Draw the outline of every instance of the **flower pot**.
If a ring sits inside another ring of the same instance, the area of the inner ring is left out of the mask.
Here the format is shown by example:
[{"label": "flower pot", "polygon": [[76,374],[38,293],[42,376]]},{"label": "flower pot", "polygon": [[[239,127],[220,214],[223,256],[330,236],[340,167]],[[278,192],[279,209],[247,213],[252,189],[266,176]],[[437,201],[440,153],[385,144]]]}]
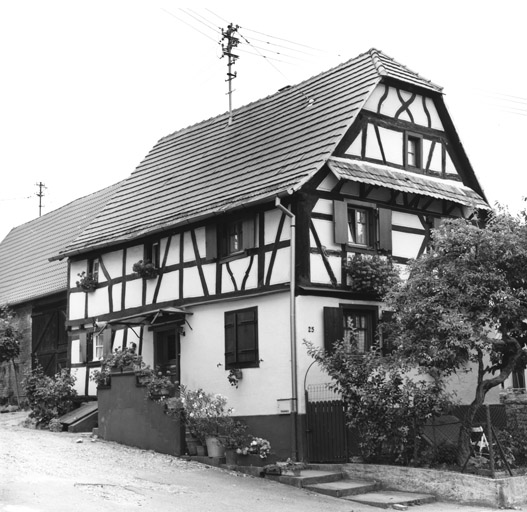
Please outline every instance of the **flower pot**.
[{"label": "flower pot", "polygon": [[225,448],[220,441],[219,438],[210,436],[206,438],[207,453],[209,457],[221,457],[225,456]]}]

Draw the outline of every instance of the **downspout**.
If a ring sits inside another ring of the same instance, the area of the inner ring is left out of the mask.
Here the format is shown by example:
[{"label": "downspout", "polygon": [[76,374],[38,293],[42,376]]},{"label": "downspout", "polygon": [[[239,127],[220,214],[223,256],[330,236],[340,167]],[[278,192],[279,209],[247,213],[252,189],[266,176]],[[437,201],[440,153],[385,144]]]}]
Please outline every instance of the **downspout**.
[{"label": "downspout", "polygon": [[298,460],[297,421],[297,404],[298,400],[297,367],[296,338],[296,303],[295,294],[296,282],[295,278],[296,250],[296,216],[289,210],[282,205],[279,197],[275,197],[275,206],[290,218],[290,234],[291,238],[290,245],[290,340],[291,362],[291,436],[292,451],[291,458],[294,462]]}]

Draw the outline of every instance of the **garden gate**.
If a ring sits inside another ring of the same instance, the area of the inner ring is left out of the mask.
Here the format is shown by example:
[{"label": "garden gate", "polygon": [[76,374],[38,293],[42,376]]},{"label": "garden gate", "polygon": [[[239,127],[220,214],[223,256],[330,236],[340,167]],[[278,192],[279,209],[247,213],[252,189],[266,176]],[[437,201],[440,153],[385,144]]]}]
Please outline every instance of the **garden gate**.
[{"label": "garden gate", "polygon": [[345,406],[339,395],[330,389],[329,384],[308,385],[305,391],[306,407],[306,427],[308,452],[307,456],[309,462],[328,463],[342,463],[349,462],[351,456],[358,455],[358,447],[357,436],[346,425]]}]

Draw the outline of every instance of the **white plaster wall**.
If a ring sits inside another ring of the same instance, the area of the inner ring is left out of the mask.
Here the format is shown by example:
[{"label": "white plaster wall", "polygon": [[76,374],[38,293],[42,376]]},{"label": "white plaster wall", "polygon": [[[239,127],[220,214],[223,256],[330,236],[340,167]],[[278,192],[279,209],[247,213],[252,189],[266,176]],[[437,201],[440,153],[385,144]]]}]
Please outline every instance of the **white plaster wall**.
[{"label": "white plaster wall", "polygon": [[109,312],[108,288],[105,285],[105,287],[97,289],[91,292],[87,293],[88,303],[88,316],[95,316],[104,314]]},{"label": "white plaster wall", "polygon": [[76,287],[76,283],[79,279],[78,274],[82,272],[87,272],[87,260],[82,260],[78,261],[70,261],[70,280],[69,287],[72,288]]},{"label": "white plaster wall", "polygon": [[73,320],[77,319],[84,318],[85,306],[85,293],[69,293],[69,320]]},{"label": "white plaster wall", "polygon": [[125,274],[129,275],[133,273],[133,265],[144,258],[144,245],[132,246],[134,247],[127,248],[126,257],[127,258],[126,263]]},{"label": "white plaster wall", "polygon": [[172,237],[166,264],[169,266],[180,263],[180,235],[176,235]]},{"label": "white plaster wall", "polygon": [[[123,251],[119,250],[104,254],[102,259],[105,267],[111,278],[114,278],[122,276],[123,256]],[[101,269],[99,275],[99,279],[104,278],[105,282],[106,279]]]},{"label": "white plaster wall", "polygon": [[376,133],[373,125],[368,123],[367,129],[366,148],[365,157],[375,159],[382,160],[382,155]]},{"label": "white plaster wall", "polygon": [[313,212],[322,214],[333,215],[333,203],[331,200],[325,199],[318,199],[314,207],[313,208]]},{"label": "white plaster wall", "polygon": [[426,96],[425,100],[431,119],[431,127],[435,129],[444,131],[444,128],[441,121],[432,99]]},{"label": "white plaster wall", "polygon": [[392,211],[392,225],[394,225],[412,228],[419,229],[424,229],[424,228],[418,216],[412,214],[396,211]]},{"label": "white plaster wall", "polygon": [[358,156],[360,157],[362,153],[362,130],[355,138],[348,148],[345,150],[345,154],[351,156]]},{"label": "white plaster wall", "polygon": [[85,387],[86,371],[86,367],[77,367],[75,368],[71,368],[71,373],[76,379],[75,383],[74,388],[79,395],[85,395]]},{"label": "white plaster wall", "polygon": [[195,261],[195,254],[190,232],[183,232],[183,262]]},{"label": "white plaster wall", "polygon": [[[270,285],[289,282],[290,280],[290,248],[286,247],[278,250],[276,256],[272,270]],[[269,263],[272,258],[268,257],[265,263],[265,272],[267,277]]]},{"label": "white plaster wall", "polygon": [[146,295],[145,299],[147,304],[149,304],[153,303],[153,299],[157,285],[157,284],[159,277],[157,277],[150,279],[146,279]]},{"label": "white plaster wall", "polygon": [[122,302],[121,303],[122,291],[122,283],[117,283],[113,285],[112,290],[113,311],[116,312],[121,310],[121,306]]},{"label": "white plaster wall", "polygon": [[[340,250],[340,245],[334,243],[334,225],[333,221],[324,220],[320,219],[312,219],[313,225],[320,241],[321,245],[327,249],[331,249]],[[316,247],[316,243],[310,230],[310,247]]]},{"label": "white plaster wall", "polygon": [[199,274],[198,268],[194,266],[194,267],[185,268],[183,271],[183,294],[185,298],[194,297],[198,297],[204,295],[203,288]]},{"label": "white plaster wall", "polygon": [[125,304],[126,309],[134,307],[142,306],[142,279],[135,279],[126,283]]},{"label": "white plaster wall", "polygon": [[393,256],[405,258],[416,258],[419,250],[425,237],[422,235],[392,231],[392,250]]},{"label": "white plaster wall", "polygon": [[[264,236],[265,244],[272,244],[275,242],[280,219],[282,215],[281,211],[277,209],[273,209],[275,210],[266,211],[264,215],[265,225],[265,229]],[[290,221],[289,217],[286,217],[282,230],[280,238],[280,241],[290,239]]]},{"label": "white plaster wall", "polygon": [[[229,406],[234,408],[237,415],[275,414],[277,410],[277,400],[291,397],[290,370],[289,314],[289,296],[286,292],[252,299],[215,303],[187,308],[194,313],[188,318],[193,330],[185,328],[186,334],[181,340],[181,361],[182,383],[192,389],[203,388],[205,391],[222,394],[228,397]],[[243,377],[237,390],[228,383],[224,357],[225,346],[224,335],[224,312],[254,306],[258,306],[258,327],[260,368],[243,369]],[[199,371],[195,370],[199,363]]]},{"label": "white plaster wall", "polygon": [[332,174],[331,173],[325,178],[324,178],[317,188],[319,190],[327,191],[331,191],[335,187],[338,182],[337,178]]},{"label": "white plaster wall", "polygon": [[179,295],[179,271],[173,271],[163,275],[159,292],[158,297],[158,302],[163,302],[178,299]]},{"label": "white plaster wall", "polygon": [[383,145],[383,149],[387,162],[400,165],[403,165],[403,133],[398,131],[382,127],[379,127],[380,136]]}]

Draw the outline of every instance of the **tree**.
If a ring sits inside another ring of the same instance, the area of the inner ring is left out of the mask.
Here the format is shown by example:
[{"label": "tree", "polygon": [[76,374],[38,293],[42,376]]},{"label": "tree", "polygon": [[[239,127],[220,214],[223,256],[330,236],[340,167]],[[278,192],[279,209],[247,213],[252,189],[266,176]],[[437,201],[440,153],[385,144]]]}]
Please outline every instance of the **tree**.
[{"label": "tree", "polygon": [[18,389],[18,380],[16,366],[13,360],[18,357],[20,353],[20,345],[21,335],[13,323],[13,312],[6,306],[0,306],[0,363],[11,362],[14,371],[15,381],[15,389],[17,397],[17,403],[20,404],[20,399]]},{"label": "tree", "polygon": [[474,397],[465,420],[465,426],[470,427],[478,407],[483,404],[487,392],[505,381],[512,371],[525,365],[523,346],[527,338],[527,242],[526,211],[514,217],[502,208],[490,215],[483,226],[463,219],[449,220],[433,231],[432,242],[428,253],[409,264],[409,278],[393,290],[388,297],[388,304],[393,310],[392,342],[401,356],[419,366],[421,370],[447,376],[466,369],[469,361],[477,364],[477,383]]}]

